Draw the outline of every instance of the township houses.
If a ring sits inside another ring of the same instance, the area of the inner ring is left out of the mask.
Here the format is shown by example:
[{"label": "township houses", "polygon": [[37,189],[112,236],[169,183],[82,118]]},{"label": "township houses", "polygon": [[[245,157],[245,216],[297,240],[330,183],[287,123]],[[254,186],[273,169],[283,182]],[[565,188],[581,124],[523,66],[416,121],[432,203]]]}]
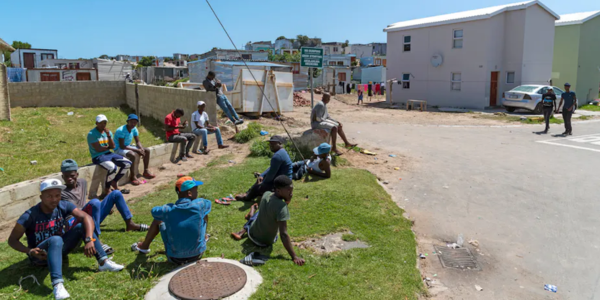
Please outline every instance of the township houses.
[{"label": "township houses", "polygon": [[387,79],[397,79],[399,84],[393,91],[393,100],[388,95],[388,101],[395,103],[406,103],[408,99],[425,100],[431,105],[450,107],[483,108],[500,104],[502,92],[523,84],[547,84],[551,78],[552,72],[553,47],[545,47],[541,45],[553,45],[555,30],[554,22],[560,17],[538,0],[492,7],[395,23],[384,29],[387,34]]},{"label": "township houses", "polygon": [[552,73],[552,81],[554,85],[560,87],[566,82],[570,83],[572,90],[576,92],[579,103],[581,104],[598,98],[600,81],[600,11],[569,14],[560,16],[560,20],[556,21],[555,37],[554,44],[554,55]]},{"label": "township houses", "polygon": [[58,59],[57,50],[53,49],[16,49],[11,55],[11,62],[13,67],[28,68],[28,69],[37,68],[42,68],[43,60],[50,59]]}]

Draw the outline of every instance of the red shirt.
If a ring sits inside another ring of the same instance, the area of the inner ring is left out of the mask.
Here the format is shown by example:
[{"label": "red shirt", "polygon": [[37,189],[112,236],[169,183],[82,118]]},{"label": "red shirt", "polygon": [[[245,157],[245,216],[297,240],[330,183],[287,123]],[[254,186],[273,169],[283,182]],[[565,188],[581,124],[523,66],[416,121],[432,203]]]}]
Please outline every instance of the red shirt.
[{"label": "red shirt", "polygon": [[[173,127],[176,127],[180,125],[180,118],[175,118],[172,112],[165,117],[165,125]],[[170,136],[180,134],[180,133],[179,129],[175,129],[170,131],[168,129],[166,132],[166,136],[167,140],[168,140]]]}]

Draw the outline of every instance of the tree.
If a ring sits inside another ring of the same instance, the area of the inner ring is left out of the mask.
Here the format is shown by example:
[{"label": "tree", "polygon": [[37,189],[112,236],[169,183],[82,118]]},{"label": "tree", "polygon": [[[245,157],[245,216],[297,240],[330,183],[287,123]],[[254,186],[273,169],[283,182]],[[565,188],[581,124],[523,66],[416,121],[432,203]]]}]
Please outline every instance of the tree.
[{"label": "tree", "polygon": [[[17,41],[13,41],[12,45],[11,46],[15,49],[31,49],[31,44],[30,44],[26,42]],[[11,55],[11,51],[3,51],[2,53],[4,56],[5,60],[4,64],[8,67],[12,66],[11,65],[10,59]]]},{"label": "tree", "polygon": [[145,56],[138,62],[138,66],[142,66],[145,67],[152,66],[154,65],[154,61],[155,57],[151,56]]},{"label": "tree", "polygon": [[306,45],[310,42],[310,38],[308,36],[304,35],[298,35],[297,38],[297,40],[299,44],[299,48],[300,48]]},{"label": "tree", "polygon": [[348,47],[349,45],[349,40],[346,40],[342,45],[342,47]]},{"label": "tree", "polygon": [[98,58],[103,59],[109,59],[109,56],[105,54],[102,55]]},{"label": "tree", "polygon": [[213,51],[214,51],[218,49],[217,47],[214,47],[210,50]]},{"label": "tree", "polygon": [[280,36],[275,40],[279,40],[286,39],[286,37],[284,36]]}]

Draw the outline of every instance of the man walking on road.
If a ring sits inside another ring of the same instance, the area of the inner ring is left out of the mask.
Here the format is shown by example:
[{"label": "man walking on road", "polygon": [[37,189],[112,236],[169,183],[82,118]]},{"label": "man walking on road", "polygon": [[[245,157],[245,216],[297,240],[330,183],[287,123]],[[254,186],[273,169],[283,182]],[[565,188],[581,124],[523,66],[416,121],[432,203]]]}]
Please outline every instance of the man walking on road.
[{"label": "man walking on road", "polygon": [[543,111],[545,122],[545,129],[543,132],[544,134],[548,133],[550,119],[552,116],[553,111],[557,110],[556,101],[556,96],[552,88],[549,88],[547,92],[548,93],[543,94],[542,99]]},{"label": "man walking on road", "polygon": [[[562,135],[572,135],[571,117],[574,112],[577,101],[575,92],[571,92],[570,89],[571,85],[568,83],[564,83],[565,91],[563,94],[562,92],[560,103],[558,107],[562,106],[564,100],[564,105],[562,109],[562,113],[565,125],[565,131]],[[554,112],[558,113],[558,109]]]}]

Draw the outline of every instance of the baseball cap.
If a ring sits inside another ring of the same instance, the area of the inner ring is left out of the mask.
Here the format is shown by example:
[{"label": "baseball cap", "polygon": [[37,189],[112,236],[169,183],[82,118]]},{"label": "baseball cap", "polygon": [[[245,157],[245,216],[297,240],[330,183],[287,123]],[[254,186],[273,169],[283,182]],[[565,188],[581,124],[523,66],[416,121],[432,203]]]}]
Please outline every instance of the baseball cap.
[{"label": "baseball cap", "polygon": [[181,187],[181,186],[185,181],[194,180],[192,177],[188,176],[186,176],[179,178],[176,182],[176,190],[179,191]]},{"label": "baseball cap", "polygon": [[205,102],[203,101],[198,101],[197,104],[197,106],[205,105]]},{"label": "baseball cap", "polygon": [[565,83],[564,86],[571,86],[570,83]]},{"label": "baseball cap", "polygon": [[270,138],[269,142],[276,142],[284,144],[283,143],[285,142],[283,138],[283,137],[276,135],[275,135]]},{"label": "baseball cap", "polygon": [[75,160],[71,159],[65,159],[67,160],[63,160],[61,164],[61,172],[77,171],[78,169],[78,165]]},{"label": "baseball cap", "polygon": [[204,182],[192,180],[188,180],[183,183],[180,188],[180,191],[183,192],[187,191],[193,188],[204,184],[202,183]]},{"label": "baseball cap", "polygon": [[330,145],[327,143],[323,143],[313,149],[313,151],[315,155],[319,155],[329,153],[331,150],[331,145]]},{"label": "baseball cap", "polygon": [[105,121],[109,122],[108,121],[108,120],[106,116],[102,114],[101,114],[97,116],[96,119],[96,123],[99,123]]},{"label": "baseball cap", "polygon": [[139,122],[139,119],[137,115],[135,114],[131,114],[127,116],[129,117],[128,118],[127,121],[132,120],[138,120]]},{"label": "baseball cap", "polygon": [[57,179],[47,179],[43,181],[42,181],[40,185],[40,192],[41,192],[52,189],[58,189],[63,190],[67,187],[64,185],[63,185],[61,181]]}]

